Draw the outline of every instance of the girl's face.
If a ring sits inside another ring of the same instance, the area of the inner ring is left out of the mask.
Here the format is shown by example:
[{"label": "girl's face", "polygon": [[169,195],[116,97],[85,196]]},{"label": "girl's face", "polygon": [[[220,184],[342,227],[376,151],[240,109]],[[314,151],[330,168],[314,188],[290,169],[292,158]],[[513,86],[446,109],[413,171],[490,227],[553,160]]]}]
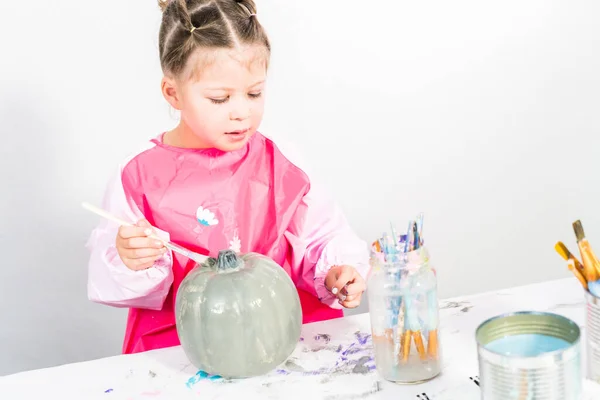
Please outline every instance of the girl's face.
[{"label": "girl's face", "polygon": [[172,106],[181,111],[181,121],[178,127],[165,135],[165,142],[181,147],[196,148],[216,148],[223,151],[232,151],[242,148],[259,127],[263,116],[266,73],[265,52],[263,48],[252,46],[239,49],[220,49],[211,51],[210,58],[192,57],[188,63],[190,68],[182,74],[185,79],[173,80],[166,77],[163,80],[163,94]]}]

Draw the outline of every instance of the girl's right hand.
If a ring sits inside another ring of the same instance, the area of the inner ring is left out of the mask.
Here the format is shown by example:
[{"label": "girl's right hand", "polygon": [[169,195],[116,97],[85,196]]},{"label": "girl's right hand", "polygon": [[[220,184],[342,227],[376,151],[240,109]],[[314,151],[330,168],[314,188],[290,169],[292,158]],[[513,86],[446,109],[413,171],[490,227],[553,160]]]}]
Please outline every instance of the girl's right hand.
[{"label": "girl's right hand", "polygon": [[154,233],[150,224],[147,220],[142,219],[134,226],[120,226],[116,240],[116,248],[121,259],[128,268],[135,271],[146,269],[152,266],[162,255],[166,253],[167,249],[162,242],[148,237]]}]

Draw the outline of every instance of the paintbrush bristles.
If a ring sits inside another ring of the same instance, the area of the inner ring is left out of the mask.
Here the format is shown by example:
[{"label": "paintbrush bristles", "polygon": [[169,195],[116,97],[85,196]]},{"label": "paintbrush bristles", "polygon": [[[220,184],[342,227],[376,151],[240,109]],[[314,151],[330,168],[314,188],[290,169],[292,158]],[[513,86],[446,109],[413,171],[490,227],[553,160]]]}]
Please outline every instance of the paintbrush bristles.
[{"label": "paintbrush bristles", "polygon": [[585,239],[585,235],[584,230],[582,226],[582,224],[580,220],[578,220],[573,223],[573,227],[576,237],[577,241],[579,242],[584,239]]}]

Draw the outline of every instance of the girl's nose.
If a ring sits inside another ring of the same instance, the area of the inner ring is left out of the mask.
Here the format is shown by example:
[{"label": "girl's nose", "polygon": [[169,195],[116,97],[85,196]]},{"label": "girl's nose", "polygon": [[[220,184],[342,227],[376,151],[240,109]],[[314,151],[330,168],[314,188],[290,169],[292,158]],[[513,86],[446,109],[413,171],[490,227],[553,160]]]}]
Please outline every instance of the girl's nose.
[{"label": "girl's nose", "polygon": [[251,109],[247,102],[241,101],[233,105],[233,107],[231,110],[230,115],[230,119],[233,120],[241,121],[249,118],[251,114]]}]

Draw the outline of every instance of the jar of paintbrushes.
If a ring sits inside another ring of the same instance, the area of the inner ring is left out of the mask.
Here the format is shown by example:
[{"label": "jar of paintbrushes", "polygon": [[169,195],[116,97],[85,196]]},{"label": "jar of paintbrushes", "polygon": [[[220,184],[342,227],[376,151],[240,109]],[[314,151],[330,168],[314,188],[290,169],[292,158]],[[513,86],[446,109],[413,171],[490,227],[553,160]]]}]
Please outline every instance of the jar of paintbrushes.
[{"label": "jar of paintbrushes", "polygon": [[596,383],[600,383],[600,261],[593,250],[584,230],[581,220],[577,220],[572,224],[575,236],[578,252],[581,257],[581,262],[567,247],[563,242],[556,242],[555,249],[558,253],[567,263],[568,268],[582,285],[586,302],[585,312],[586,320],[586,333],[585,337],[586,349],[586,377]]},{"label": "jar of paintbrushes", "polygon": [[441,370],[439,331],[439,314],[436,273],[429,259],[429,255],[422,238],[422,214],[414,222],[410,221],[406,234],[398,235],[393,227],[390,234],[386,233],[372,245],[371,258],[371,270],[368,280],[367,287],[376,369],[384,379],[398,383],[420,383],[436,377]]}]

